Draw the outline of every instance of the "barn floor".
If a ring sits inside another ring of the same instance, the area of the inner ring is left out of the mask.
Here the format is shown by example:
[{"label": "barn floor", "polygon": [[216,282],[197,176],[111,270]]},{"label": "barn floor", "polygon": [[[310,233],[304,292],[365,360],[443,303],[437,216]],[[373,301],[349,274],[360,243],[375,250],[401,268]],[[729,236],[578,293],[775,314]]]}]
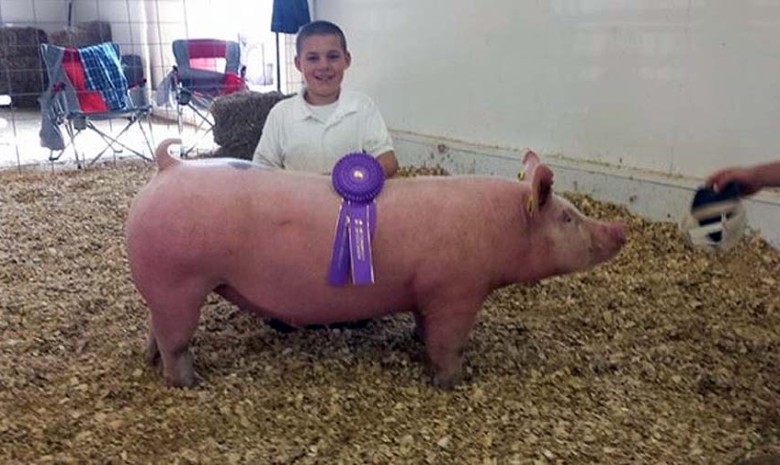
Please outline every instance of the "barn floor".
[{"label": "barn floor", "polygon": [[405,315],[372,322],[365,330],[319,330],[280,334],[214,296],[208,301],[193,345],[197,366],[206,383],[196,389],[164,388],[159,372],[144,365],[147,311],[130,280],[124,248],[123,223],[131,198],[154,172],[149,165],[125,163],[81,171],[0,173],[0,463],[8,465],[37,463],[230,464],[478,463],[485,464],[727,464],[763,452],[780,450],[780,255],[756,237],[748,237],[730,254],[713,256],[686,248],[673,224],[650,223],[614,207],[577,196],[574,200],[589,215],[623,220],[630,227],[629,244],[615,260],[590,272],[549,280],[532,287],[510,287],[494,293],[486,304],[467,350],[467,380],[451,393],[431,388],[422,363],[422,346],[410,337],[411,319]]}]

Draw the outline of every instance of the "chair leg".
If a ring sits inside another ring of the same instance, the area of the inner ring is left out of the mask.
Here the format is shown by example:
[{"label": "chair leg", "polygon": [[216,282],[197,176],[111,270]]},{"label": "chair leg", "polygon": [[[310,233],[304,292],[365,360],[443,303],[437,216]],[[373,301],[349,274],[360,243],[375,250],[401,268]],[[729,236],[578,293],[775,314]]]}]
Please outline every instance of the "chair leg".
[{"label": "chair leg", "polygon": [[74,124],[72,119],[68,119],[66,126],[66,130],[69,136],[70,141],[70,145],[73,149],[75,161],[78,169],[82,169],[82,165],[80,160],[77,146],[75,141],[76,137],[80,131],[75,128]]},{"label": "chair leg", "polygon": [[[104,132],[98,128],[90,121],[87,122],[87,127],[99,135],[106,145],[92,160],[89,164],[90,167],[110,149],[116,151],[112,144],[117,144],[121,146],[125,145],[117,140],[119,136],[120,138],[127,130],[128,126],[127,126],[115,136],[112,136]],[[85,162],[86,160],[86,154],[85,156]]]},{"label": "chair leg", "polygon": [[[195,128],[195,132],[201,131],[199,136],[194,135],[190,145],[185,149],[181,152],[188,156],[190,152],[194,151],[198,146],[208,135],[212,133],[213,129],[213,125],[202,116],[203,119],[199,125]],[[198,111],[194,109],[197,112]]]},{"label": "chair leg", "polygon": [[143,116],[144,117],[148,126],[149,137],[146,141],[148,147],[150,151],[152,161],[156,160],[155,159],[155,151],[154,149],[155,145],[153,131],[153,127],[151,119],[148,113]]},{"label": "chair leg", "polygon": [[[73,137],[70,137],[70,130],[69,132],[66,124],[66,130],[69,136],[67,144],[61,149],[50,149],[50,153],[48,159],[48,161],[52,163],[58,161],[65,153],[70,147],[75,153],[75,149],[71,146],[73,146]],[[77,162],[79,161],[76,153],[75,155]]]},{"label": "chair leg", "polygon": [[[189,107],[199,119],[199,122],[193,131],[197,133],[201,130],[200,135],[193,135],[193,142],[187,147],[182,147],[182,157],[188,157],[190,152],[196,149],[200,142],[204,140],[205,137],[212,133],[214,127],[214,123],[207,111],[201,111],[193,102],[199,102],[198,104],[206,106],[208,101],[201,99],[200,101],[198,96],[193,95],[186,107]],[[180,138],[181,136],[181,129],[180,131]]]},{"label": "chair leg", "polygon": [[[179,139],[183,140],[184,121],[183,120],[183,111],[184,105],[180,103],[178,97],[176,101],[177,122],[177,126],[179,137]],[[183,147],[180,153],[180,157],[185,158],[187,157],[188,153]]]},{"label": "chair leg", "polygon": [[147,115],[146,119],[149,127],[148,130],[149,130],[148,135],[143,125],[140,121],[138,124],[140,130],[143,135],[146,146],[149,149],[150,157],[143,156],[141,157],[149,161],[155,161],[154,149],[152,126]]},{"label": "chair leg", "polygon": [[138,124],[139,129],[144,137],[147,146],[152,154],[153,150],[143,126],[137,117],[131,117],[128,122],[120,132],[114,135],[109,134],[96,127],[92,122],[88,121],[87,124],[89,128],[97,133],[104,141],[108,145],[100,152],[99,152],[89,164],[91,166],[110,148],[117,151],[114,145],[125,149],[137,156],[148,161],[152,161],[152,158],[148,157],[143,153],[131,147],[119,140],[133,125]]}]

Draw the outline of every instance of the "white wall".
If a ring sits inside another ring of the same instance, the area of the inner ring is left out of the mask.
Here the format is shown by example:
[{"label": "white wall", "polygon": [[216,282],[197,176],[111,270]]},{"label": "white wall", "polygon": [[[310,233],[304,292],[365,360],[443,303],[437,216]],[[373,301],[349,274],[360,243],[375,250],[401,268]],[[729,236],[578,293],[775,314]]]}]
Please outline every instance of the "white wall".
[{"label": "white wall", "polygon": [[714,168],[733,162],[757,162],[775,156],[780,122],[780,2],[774,0],[448,0],[329,0],[317,2],[316,16],[338,22],[346,31],[355,60],[346,84],[371,92],[392,129],[510,148],[532,147],[538,151],[679,175],[702,176]]},{"label": "white wall", "polygon": [[[344,85],[372,94],[393,132],[401,162],[442,164],[457,172],[491,172],[512,176],[517,169],[524,148],[532,148],[557,167],[556,185],[559,189],[584,191],[602,199],[624,204],[653,219],[678,221],[702,178],[716,168],[732,164],[749,164],[780,158],[777,148],[780,126],[780,0],[448,0],[316,0],[315,18],[332,20],[344,28],[354,60]],[[767,191],[747,202],[751,225],[780,247],[780,193]]]},{"label": "white wall", "polygon": [[67,0],[0,0],[0,25],[11,26],[31,26],[35,25],[40,28],[46,30],[55,30],[63,28],[67,25]]}]

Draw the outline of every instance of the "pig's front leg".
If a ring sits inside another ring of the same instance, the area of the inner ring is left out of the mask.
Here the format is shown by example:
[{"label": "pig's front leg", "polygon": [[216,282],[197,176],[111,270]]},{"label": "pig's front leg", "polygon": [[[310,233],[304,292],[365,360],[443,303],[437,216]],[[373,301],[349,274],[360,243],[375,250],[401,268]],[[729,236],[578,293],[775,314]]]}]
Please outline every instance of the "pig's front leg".
[{"label": "pig's front leg", "polygon": [[476,320],[481,303],[459,300],[452,300],[429,306],[422,310],[421,315],[422,325],[418,325],[416,329],[423,337],[430,366],[432,370],[432,382],[435,387],[443,389],[451,389],[462,380],[463,351],[471,330]]}]

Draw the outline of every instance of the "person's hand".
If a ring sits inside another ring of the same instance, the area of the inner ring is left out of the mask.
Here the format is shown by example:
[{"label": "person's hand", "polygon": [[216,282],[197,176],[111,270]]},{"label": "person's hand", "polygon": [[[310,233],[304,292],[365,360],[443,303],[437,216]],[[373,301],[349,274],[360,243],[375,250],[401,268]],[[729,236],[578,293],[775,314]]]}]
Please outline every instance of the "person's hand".
[{"label": "person's hand", "polygon": [[757,175],[755,167],[731,167],[717,171],[706,178],[705,184],[714,188],[715,191],[719,191],[730,182],[736,182],[740,184],[742,195],[750,195],[756,193],[764,187],[760,182]]},{"label": "person's hand", "polygon": [[388,179],[394,176],[397,172],[399,168],[399,164],[394,151],[391,150],[377,156],[377,160],[382,167],[385,179]]}]

